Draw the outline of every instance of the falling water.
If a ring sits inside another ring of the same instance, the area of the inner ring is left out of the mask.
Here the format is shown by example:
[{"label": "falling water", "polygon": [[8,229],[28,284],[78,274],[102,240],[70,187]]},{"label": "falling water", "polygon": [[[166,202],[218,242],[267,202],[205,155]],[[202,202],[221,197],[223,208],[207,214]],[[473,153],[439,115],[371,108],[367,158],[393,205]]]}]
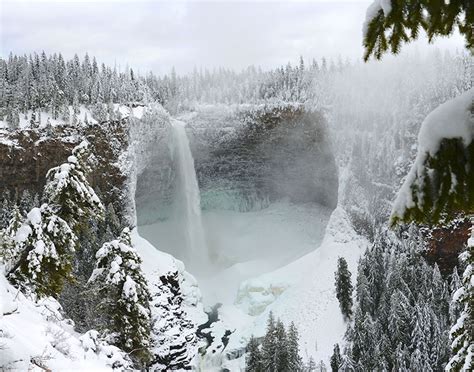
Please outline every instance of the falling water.
[{"label": "falling water", "polygon": [[172,128],[174,144],[174,155],[176,156],[177,176],[177,192],[176,196],[177,210],[177,217],[180,221],[180,229],[183,235],[185,247],[184,251],[188,266],[197,270],[201,270],[208,266],[209,256],[206,244],[205,234],[203,228],[201,216],[200,193],[194,166],[194,160],[190,149],[189,142],[185,129],[186,123],[176,120],[172,120]]}]

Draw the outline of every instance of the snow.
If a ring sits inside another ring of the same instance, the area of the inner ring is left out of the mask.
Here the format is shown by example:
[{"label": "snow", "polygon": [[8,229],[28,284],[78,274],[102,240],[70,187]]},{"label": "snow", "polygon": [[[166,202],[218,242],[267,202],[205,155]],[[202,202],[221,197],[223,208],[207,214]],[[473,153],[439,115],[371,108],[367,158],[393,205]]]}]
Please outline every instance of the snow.
[{"label": "snow", "polygon": [[474,88],[473,88],[439,106],[426,117],[421,126],[418,137],[418,151],[415,161],[400,190],[393,206],[392,217],[402,217],[406,209],[414,207],[415,203],[413,199],[411,187],[415,183],[420,181],[419,178],[423,173],[424,165],[428,155],[435,156],[443,139],[451,139],[458,138],[462,140],[464,145],[468,146],[471,142],[474,136],[474,124],[471,115],[471,108],[474,101]]},{"label": "snow", "polygon": [[[240,287],[240,297],[237,306],[247,313],[258,305],[258,296],[265,292],[274,294],[274,301],[266,306],[253,320],[252,324],[240,331],[240,338],[232,336],[228,347],[240,347],[247,342],[252,332],[256,337],[263,336],[268,315],[270,310],[286,324],[294,322],[300,332],[300,347],[305,360],[311,356],[316,360],[323,360],[327,362],[334,344],[341,341],[347,325],[343,320],[334,291],[334,274],[336,270],[338,257],[343,256],[347,260],[350,271],[355,275],[357,266],[357,260],[365,249],[368,243],[354,232],[345,213],[341,208],[337,208],[332,214],[326,230],[326,234],[322,243],[318,248],[297,260],[275,271],[246,282]],[[246,290],[252,288],[251,293]],[[268,300],[264,297],[264,303]]]},{"label": "snow", "polygon": [[32,232],[32,230],[30,226],[28,225],[22,225],[18,230],[16,233],[15,237],[15,241],[19,243],[26,241]]},{"label": "snow", "polygon": [[27,215],[28,220],[34,225],[38,225],[40,224],[42,219],[41,216],[41,209],[36,207],[32,209]]},{"label": "snow", "polygon": [[[196,326],[207,321],[207,316],[204,310],[202,302],[202,296],[197,284],[196,279],[186,271],[183,263],[172,256],[159,250],[145,239],[140,236],[136,228],[131,231],[132,243],[141,257],[142,261],[141,267],[150,288],[155,288],[161,285],[160,277],[172,273],[177,272],[180,283],[180,287],[183,298],[183,302],[182,307],[187,316]],[[151,307],[152,318],[156,309]]]},{"label": "snow", "polygon": [[129,118],[129,117],[138,119],[139,120],[142,118],[146,111],[146,107],[141,105],[134,107],[130,107],[125,105],[115,104],[114,105],[114,110],[120,114],[122,118]]},{"label": "snow", "polygon": [[[47,128],[48,123],[53,127],[72,124],[73,112],[73,107],[69,105],[68,109],[69,111],[70,121],[66,122],[60,117],[56,119],[53,119],[51,113],[47,111],[42,111],[39,113],[40,121],[40,128]],[[146,111],[146,106],[138,106],[131,108],[125,105],[118,104],[114,104],[114,111],[119,113],[121,118],[128,118],[130,117],[138,119],[142,118]],[[91,110],[84,105],[79,105],[79,112],[77,116],[78,126],[84,126],[98,124],[99,122],[95,119]],[[32,127],[30,123],[33,110],[29,110],[25,113],[20,114],[19,119],[20,119],[19,126],[20,129],[27,129]],[[0,120],[0,129],[8,128],[8,123],[4,120]]]},{"label": "snow", "polygon": [[[342,341],[346,328],[334,291],[334,274],[336,270],[338,257],[342,255],[346,259],[354,281],[358,259],[368,245],[367,241],[355,233],[344,210],[339,207],[331,214],[322,243],[313,245],[313,250],[302,257],[276,270],[243,281],[231,302],[228,298],[218,310],[219,320],[211,325],[211,334],[214,338],[213,344],[209,346],[208,351],[200,363],[201,371],[216,371],[226,368],[233,371],[243,370],[245,357],[227,359],[227,355],[241,356],[252,334],[258,338],[264,335],[268,315],[271,311],[287,325],[293,321],[299,330],[301,354],[306,362],[311,356],[316,360],[324,360],[328,365],[334,344]],[[232,331],[225,351],[221,340],[226,331]],[[225,285],[223,277],[218,277],[215,281],[217,286],[221,284]]]},{"label": "snow", "polygon": [[[35,370],[36,366],[30,361],[41,362],[53,371],[112,371],[113,358],[108,356],[104,352],[96,353],[92,350],[87,351],[90,347],[90,343],[83,344],[85,339],[72,330],[71,321],[63,318],[60,311],[61,307],[57,301],[51,298],[35,303],[29,299],[8,283],[3,273],[4,268],[0,267],[0,344],[4,347],[0,348],[0,365],[8,370],[17,371]],[[121,355],[116,347],[114,353],[115,358]]]},{"label": "snow", "polygon": [[[206,234],[209,250],[218,260],[208,273],[192,273],[196,275],[202,292],[205,305],[213,305],[218,302],[225,303],[233,303],[241,282],[248,279],[276,269],[315,249],[322,241],[327,222],[331,213],[329,209],[313,203],[299,205],[282,200],[262,210],[243,213],[234,211],[218,210],[207,210],[202,213],[203,224]],[[168,220],[147,225],[138,226],[139,233],[162,251],[170,253],[181,258],[179,239],[182,227],[179,221]]]},{"label": "snow", "polygon": [[127,275],[123,286],[123,294],[125,298],[130,299],[134,302],[138,302],[138,296],[136,288],[136,283],[131,277]]}]

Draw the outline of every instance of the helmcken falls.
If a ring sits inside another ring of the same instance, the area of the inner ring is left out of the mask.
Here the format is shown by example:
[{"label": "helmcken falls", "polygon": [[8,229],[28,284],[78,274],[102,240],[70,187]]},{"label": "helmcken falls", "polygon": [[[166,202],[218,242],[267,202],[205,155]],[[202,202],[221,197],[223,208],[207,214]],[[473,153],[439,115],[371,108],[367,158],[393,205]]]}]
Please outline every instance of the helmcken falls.
[{"label": "helmcken falls", "polygon": [[468,217],[474,215],[474,32],[474,0],[442,1],[410,0],[252,0],[68,1],[0,0],[0,371],[298,372],[359,371],[474,371],[474,225]]},{"label": "helmcken falls", "polygon": [[209,260],[209,254],[206,243],[205,233],[203,227],[201,213],[200,193],[194,165],[194,160],[191,151],[186,131],[186,123],[182,121],[172,120],[171,125],[173,136],[173,148],[172,152],[176,167],[177,175],[177,180],[175,200],[175,218],[182,230],[177,233],[183,237],[184,249],[184,255],[190,267],[197,272],[202,273],[206,271],[210,265]]}]

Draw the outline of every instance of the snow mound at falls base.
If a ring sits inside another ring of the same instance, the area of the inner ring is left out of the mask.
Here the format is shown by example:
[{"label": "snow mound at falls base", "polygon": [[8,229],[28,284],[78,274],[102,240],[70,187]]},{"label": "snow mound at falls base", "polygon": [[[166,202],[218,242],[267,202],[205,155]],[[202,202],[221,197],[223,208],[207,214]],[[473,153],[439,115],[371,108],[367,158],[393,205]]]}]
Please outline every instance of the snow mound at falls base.
[{"label": "snow mound at falls base", "polygon": [[[219,321],[214,323],[211,331],[214,339],[200,365],[200,371],[219,371],[223,368],[232,371],[244,370],[245,362],[243,354],[251,335],[262,337],[265,333],[266,323],[270,310],[286,324],[294,322],[300,332],[300,348],[302,356],[307,362],[311,356],[317,361],[322,360],[328,365],[334,344],[342,341],[346,326],[342,317],[334,291],[334,273],[336,269],[338,256],[346,257],[351,272],[356,272],[358,259],[369,243],[355,233],[345,212],[339,206],[332,213],[324,233],[324,237],[319,247],[296,260],[273,271],[242,281],[234,302],[224,303],[219,309]],[[233,331],[226,346],[221,341],[227,330]],[[216,279],[218,283],[223,279]]]}]

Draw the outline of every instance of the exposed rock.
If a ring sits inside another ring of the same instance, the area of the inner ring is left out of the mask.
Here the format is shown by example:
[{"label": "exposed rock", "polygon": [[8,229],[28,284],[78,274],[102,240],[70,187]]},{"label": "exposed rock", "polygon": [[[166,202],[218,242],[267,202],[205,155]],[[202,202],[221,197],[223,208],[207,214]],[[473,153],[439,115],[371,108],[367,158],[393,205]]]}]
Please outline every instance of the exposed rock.
[{"label": "exposed rock", "polygon": [[437,227],[432,228],[426,235],[426,244],[427,246],[426,257],[429,262],[437,264],[442,274],[447,275],[451,274],[454,268],[459,264],[458,257],[461,252],[466,246],[470,231],[471,224],[468,218],[460,218],[445,226]]},{"label": "exposed rock", "polygon": [[3,134],[0,146],[0,192],[4,193],[7,189],[14,195],[21,195],[23,191],[27,190],[41,195],[45,183],[47,171],[52,167],[62,164],[71,153],[72,149],[85,138],[91,143],[92,152],[95,158],[89,180],[93,188],[99,191],[100,196],[105,205],[112,203],[118,213],[123,214],[124,206],[127,201],[124,192],[127,175],[123,173],[118,159],[128,145],[127,125],[123,122],[109,122],[81,127],[63,126],[55,127],[53,133],[48,133],[47,129],[25,129]]},{"label": "exposed rock", "polygon": [[160,277],[161,285],[154,284],[151,289],[152,299],[150,303],[152,315],[152,332],[154,344],[152,349],[153,359],[149,367],[150,371],[192,370],[191,364],[195,354],[197,341],[196,331],[193,323],[188,317],[182,306],[183,300],[177,271]]},{"label": "exposed rock", "polygon": [[[180,119],[188,123],[187,127],[201,194],[201,203],[203,208],[214,208],[246,211],[263,207],[272,201],[287,198],[294,202],[315,202],[334,208],[337,202],[338,177],[337,170],[326,130],[326,122],[319,112],[309,112],[302,106],[289,105],[277,106],[258,106],[246,105],[230,108],[215,106],[205,108]],[[139,224],[145,224],[169,217],[173,198],[175,178],[171,144],[166,126],[161,130],[162,136],[155,144],[149,164],[138,176],[136,195]]]}]

